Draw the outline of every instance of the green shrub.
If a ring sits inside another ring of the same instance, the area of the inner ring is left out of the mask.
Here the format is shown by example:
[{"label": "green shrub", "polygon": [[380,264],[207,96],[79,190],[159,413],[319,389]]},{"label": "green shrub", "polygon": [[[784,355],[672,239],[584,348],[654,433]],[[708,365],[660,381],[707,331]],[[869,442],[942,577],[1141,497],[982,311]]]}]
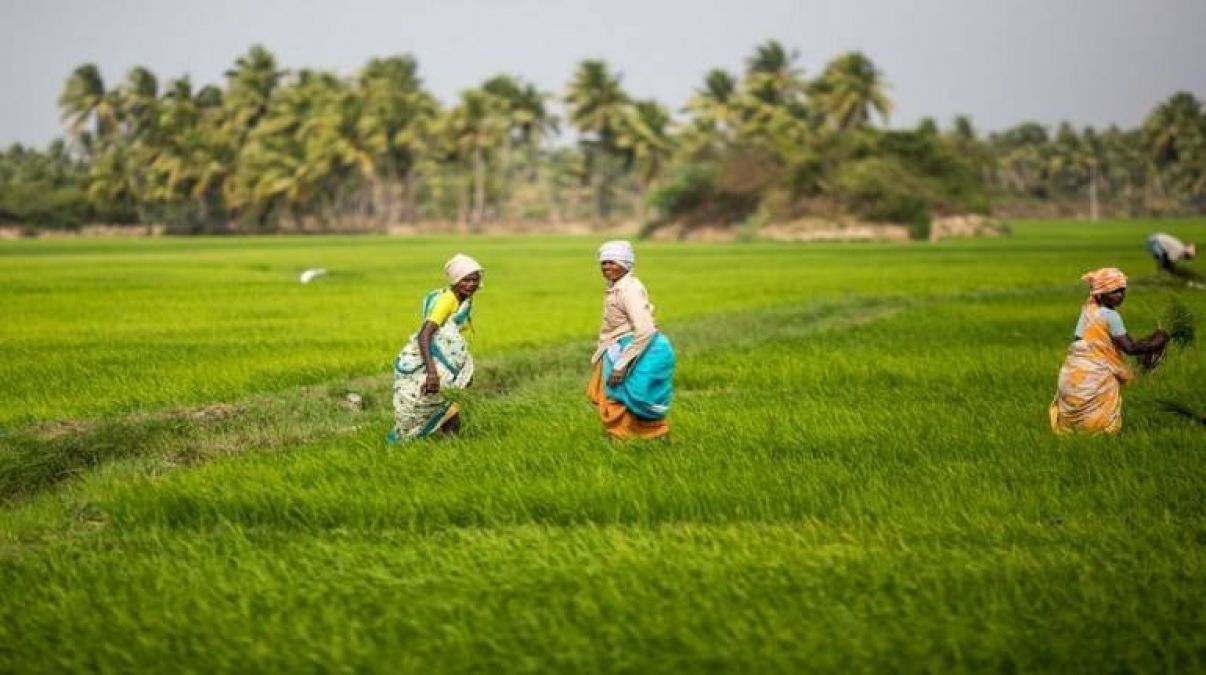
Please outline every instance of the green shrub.
[{"label": "green shrub", "polygon": [[871,158],[848,164],[839,169],[834,184],[836,195],[845,207],[858,216],[870,221],[910,224],[921,230],[920,223],[925,222],[924,228],[927,238],[930,216],[930,204],[933,200],[933,190],[926,180],[916,176],[894,158]]},{"label": "green shrub", "polygon": [[77,227],[88,218],[90,210],[85,196],[80,188],[74,185],[56,186],[43,181],[31,182],[18,182],[0,186],[0,212],[6,213],[6,218],[20,223],[55,229],[69,229]]},{"label": "green shrub", "polygon": [[714,184],[717,172],[714,165],[707,163],[690,163],[678,167],[661,185],[651,190],[645,201],[661,218],[672,219],[696,208],[704,202],[714,190]]}]

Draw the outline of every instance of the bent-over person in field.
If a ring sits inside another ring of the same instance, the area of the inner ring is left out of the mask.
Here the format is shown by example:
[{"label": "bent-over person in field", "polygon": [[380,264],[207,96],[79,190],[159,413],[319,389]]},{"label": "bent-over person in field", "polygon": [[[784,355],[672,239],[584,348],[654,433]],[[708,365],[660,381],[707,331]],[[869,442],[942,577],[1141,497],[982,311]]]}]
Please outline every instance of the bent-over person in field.
[{"label": "bent-over person in field", "polygon": [[1202,277],[1198,273],[1184,265],[1185,260],[1192,260],[1198,256],[1198,245],[1192,242],[1186,243],[1167,233],[1156,233],[1147,237],[1147,251],[1152,254],[1159,271],[1164,271],[1193,286],[1202,282]]},{"label": "bent-over person in field", "polygon": [[1073,432],[1100,433],[1115,433],[1122,428],[1122,409],[1121,386],[1135,377],[1124,361],[1123,354],[1138,356],[1145,367],[1154,367],[1163,354],[1169,336],[1160,329],[1141,341],[1130,338],[1118,309],[1124,302],[1127,288],[1127,278],[1118,268],[1103,268],[1085,274],[1081,279],[1090,286],[1090,294],[1082,308],[1072,341],[1059,374],[1057,393],[1049,408],[1050,425],[1055,433],[1062,434]]},{"label": "bent-over person in field", "polygon": [[388,435],[389,442],[404,442],[441,432],[453,435],[459,431],[461,421],[459,405],[442,394],[443,390],[465,388],[471,383],[474,369],[473,360],[462,332],[471,324],[472,297],[481,286],[484,269],[474,259],[458,253],[447,262],[444,269],[449,285],[429,292],[422,302],[422,320],[419,330],[411,336],[396,358],[394,364],[393,404],[395,413],[395,425]]},{"label": "bent-over person in field", "polygon": [[1194,276],[1192,272],[1180,268],[1176,265],[1183,261],[1197,258],[1197,248],[1195,243],[1185,243],[1170,234],[1161,232],[1150,235],[1146,241],[1148,250],[1154,258],[1159,269],[1178,276]]},{"label": "bent-over person in field", "polygon": [[595,406],[606,433],[613,438],[658,438],[668,434],[670,427],[667,417],[672,397],[675,356],[670,342],[658,329],[653,316],[654,309],[644,285],[634,274],[635,252],[628,241],[611,241],[602,245],[597,254],[601,272],[608,284],[603,303],[603,315],[596,349],[592,358],[593,371],[587,390],[588,398]]}]

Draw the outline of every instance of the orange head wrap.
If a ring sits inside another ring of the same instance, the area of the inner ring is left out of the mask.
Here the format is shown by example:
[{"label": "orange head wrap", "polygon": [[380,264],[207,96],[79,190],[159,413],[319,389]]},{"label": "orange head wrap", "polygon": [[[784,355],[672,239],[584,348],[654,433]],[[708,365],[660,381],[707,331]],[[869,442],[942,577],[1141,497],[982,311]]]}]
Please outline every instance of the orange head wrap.
[{"label": "orange head wrap", "polygon": [[1128,282],[1126,275],[1118,268],[1109,267],[1096,270],[1084,274],[1081,279],[1090,286],[1090,295],[1096,296],[1109,293],[1126,287]]}]

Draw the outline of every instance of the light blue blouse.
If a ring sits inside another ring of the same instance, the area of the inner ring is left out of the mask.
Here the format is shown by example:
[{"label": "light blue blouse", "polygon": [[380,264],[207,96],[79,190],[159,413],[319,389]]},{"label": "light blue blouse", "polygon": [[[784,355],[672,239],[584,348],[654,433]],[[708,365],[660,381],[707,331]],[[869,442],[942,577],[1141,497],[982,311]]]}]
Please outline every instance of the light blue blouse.
[{"label": "light blue blouse", "polygon": [[[1098,310],[1106,320],[1109,332],[1111,336],[1117,337],[1128,334],[1121,316],[1116,310],[1100,306]],[[1083,335],[1088,319],[1086,312],[1082,309],[1074,334],[1074,339],[1081,339]]]}]

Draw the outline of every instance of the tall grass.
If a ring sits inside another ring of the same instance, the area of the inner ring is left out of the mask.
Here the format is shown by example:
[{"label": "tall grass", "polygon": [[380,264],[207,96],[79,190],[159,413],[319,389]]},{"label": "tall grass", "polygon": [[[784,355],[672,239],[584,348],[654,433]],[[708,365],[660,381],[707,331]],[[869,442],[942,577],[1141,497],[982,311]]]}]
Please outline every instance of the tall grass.
[{"label": "tall grass", "polygon": [[[389,421],[384,375],[357,381],[371,403],[359,414],[338,406],[339,376],[316,398],[225,383],[243,414],[169,433],[156,426],[176,413],[114,418],[149,431],[128,449],[27,494],[0,512],[0,671],[125,670],[185,671],[935,671],[1201,671],[1206,660],[1206,464],[1201,427],[1160,409],[1165,398],[1202,404],[1206,364],[1196,346],[1173,352],[1161,367],[1125,390],[1125,428],[1118,437],[1056,439],[1046,428],[1046,405],[1084,293],[1074,282],[1083,268],[1120,261],[1125,270],[1142,264],[1141,225],[1082,226],[1055,223],[1020,227],[1017,240],[930,247],[642,247],[641,271],[681,357],[671,443],[610,443],[603,438],[582,393],[599,288],[554,287],[547,297],[533,281],[551,267],[595,285],[581,241],[541,240],[488,274],[475,346],[484,368],[468,398],[464,436],[391,448],[380,443]],[[1166,291],[1136,283],[1122,311],[1136,334],[1154,328]],[[238,450],[183,463],[173,450],[233,440]],[[293,418],[300,438],[273,445],[274,431]],[[269,259],[297,241],[251,242]],[[1181,301],[1201,316],[1206,298],[1186,292]],[[21,426],[23,443],[36,443],[38,427]],[[297,353],[319,354],[318,343],[302,341]]]},{"label": "tall grass", "polygon": [[[393,356],[414,327],[423,292],[442,283],[440,267],[450,254],[463,248],[480,258],[489,270],[476,310],[475,349],[484,355],[590,337],[597,325],[602,283],[594,264],[595,240],[494,238],[466,240],[352,237],[109,241],[0,241],[0,405],[0,427],[48,419],[94,417],[180,404],[198,404],[388,369]],[[638,272],[653,292],[660,319],[669,322],[713,312],[839,299],[848,295],[899,296],[1018,286],[1073,284],[1085,269],[1109,264],[1140,272],[1151,265],[1140,243],[1146,227],[1132,223],[1101,223],[1090,228],[1059,223],[1021,225],[1012,239],[920,245],[823,245],[819,246],[642,244]],[[315,265],[330,269],[331,275],[307,286],[296,282],[299,271]],[[1181,229],[1190,236],[1204,225],[1192,220]]]}]

